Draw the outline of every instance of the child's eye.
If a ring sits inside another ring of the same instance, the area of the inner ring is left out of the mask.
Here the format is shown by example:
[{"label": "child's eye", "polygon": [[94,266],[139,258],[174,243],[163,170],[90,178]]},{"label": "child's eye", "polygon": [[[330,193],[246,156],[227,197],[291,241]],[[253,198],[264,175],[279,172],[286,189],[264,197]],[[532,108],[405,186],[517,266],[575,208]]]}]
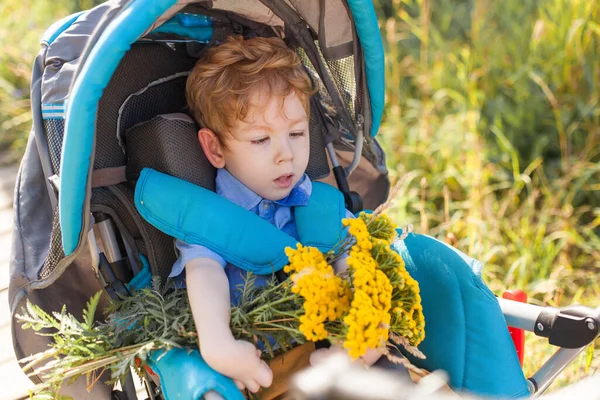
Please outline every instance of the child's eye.
[{"label": "child's eye", "polygon": [[268,137],[263,137],[265,138],[256,139],[251,141],[252,144],[262,144],[266,143],[269,139]]},{"label": "child's eye", "polygon": [[292,132],[290,135],[293,137],[301,137],[305,135],[305,132],[304,131],[301,131],[297,132]]}]

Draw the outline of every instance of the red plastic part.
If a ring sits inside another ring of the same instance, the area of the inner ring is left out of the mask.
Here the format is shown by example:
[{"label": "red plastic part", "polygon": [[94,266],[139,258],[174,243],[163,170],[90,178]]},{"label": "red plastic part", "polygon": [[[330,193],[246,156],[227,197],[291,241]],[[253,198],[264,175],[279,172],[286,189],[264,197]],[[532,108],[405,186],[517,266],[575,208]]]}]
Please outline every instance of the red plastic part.
[{"label": "red plastic part", "polygon": [[[152,376],[157,376],[155,372],[147,365],[145,365],[145,370]],[[136,367],[139,368],[141,364],[141,360],[139,358],[135,357],[134,362]]]},{"label": "red plastic part", "polygon": [[[523,365],[524,354],[525,348],[525,332],[521,329],[509,327],[509,331],[515,346],[520,363],[522,367]],[[506,299],[520,302],[525,303],[527,302],[527,294],[521,290],[516,289],[512,290],[508,290],[503,293],[502,297]]]}]

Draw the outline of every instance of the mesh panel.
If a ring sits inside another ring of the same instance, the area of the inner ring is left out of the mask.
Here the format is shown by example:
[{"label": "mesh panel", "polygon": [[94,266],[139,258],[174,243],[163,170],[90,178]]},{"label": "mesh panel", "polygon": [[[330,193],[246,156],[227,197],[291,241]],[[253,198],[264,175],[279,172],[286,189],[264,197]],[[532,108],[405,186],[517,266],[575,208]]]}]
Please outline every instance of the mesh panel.
[{"label": "mesh panel", "polygon": [[47,119],[43,121],[46,134],[46,138],[48,143],[49,153],[54,173],[58,175],[61,161],[61,152],[64,133],[64,125],[65,123],[63,119]]},{"label": "mesh panel", "polygon": [[352,119],[356,122],[356,115],[361,110],[360,106],[357,102],[360,98],[357,92],[357,88],[354,67],[354,56],[352,56],[337,60],[327,61],[327,66],[328,66],[341,98]]},{"label": "mesh panel", "polygon": [[119,137],[122,138],[125,131],[135,125],[148,120],[158,115],[183,111],[186,107],[185,92],[185,88],[187,76],[183,76],[151,86],[142,92],[129,97],[123,107],[119,122]]},{"label": "mesh panel", "polygon": [[325,136],[319,111],[314,108],[318,106],[318,102],[314,97],[311,101],[311,110],[309,126],[310,136],[310,154],[308,166],[306,172],[309,177],[313,180],[321,179],[329,175],[330,171],[328,162],[328,158],[325,149]]},{"label": "mesh panel", "polygon": [[54,212],[53,218],[49,252],[44,263],[39,273],[39,279],[45,279],[50,276],[60,261],[65,258],[62,246],[62,240],[59,217],[58,208]]},{"label": "mesh panel", "polygon": [[133,127],[126,132],[127,150],[127,178],[134,181],[145,166],[167,174],[172,175],[214,191],[216,170],[207,160],[198,142],[196,125],[190,120],[184,120],[180,118],[171,118],[167,116],[159,116],[151,120]]},{"label": "mesh panel", "polygon": [[104,92],[99,104],[97,123],[96,144],[96,151],[94,169],[121,166],[125,164],[125,155],[118,143],[116,128],[119,110],[121,106],[128,96],[145,88],[148,84],[161,78],[171,76],[179,72],[187,72],[193,67],[195,60],[172,49],[165,45],[157,43],[140,43],[133,45],[121,62]]},{"label": "mesh panel", "polygon": [[[297,50],[299,55],[306,70],[310,76],[318,92],[315,96],[318,100],[318,105],[315,105],[322,111],[323,115],[337,130],[342,136],[348,140],[353,141],[354,139],[353,130],[344,123],[335,106],[334,105],[330,95],[318,73],[303,49],[299,47]],[[326,137],[326,144],[338,138],[336,137]],[[319,122],[326,136],[328,131],[324,130],[323,123],[325,122]],[[351,95],[348,101],[352,101]],[[331,71],[327,73],[331,75]],[[353,117],[355,115],[349,114]]]}]

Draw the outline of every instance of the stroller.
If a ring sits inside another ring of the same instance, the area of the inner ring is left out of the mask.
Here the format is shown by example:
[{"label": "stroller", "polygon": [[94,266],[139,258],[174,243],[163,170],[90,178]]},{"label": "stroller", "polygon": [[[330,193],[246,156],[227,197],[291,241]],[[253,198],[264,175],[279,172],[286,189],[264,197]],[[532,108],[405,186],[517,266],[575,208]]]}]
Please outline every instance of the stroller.
[{"label": "stroller", "polygon": [[[272,0],[114,0],[58,21],[45,33],[40,52],[34,63],[31,95],[34,124],[16,183],[15,214],[9,299],[13,317],[28,300],[51,312],[65,305],[68,311],[78,316],[92,294],[103,288],[109,297],[127,293],[127,287],[147,285],[151,276],[167,277],[176,258],[172,239],[188,233],[166,222],[163,214],[190,197],[184,192],[175,192],[181,185],[214,190],[215,171],[206,160],[196,140],[197,126],[186,113],[184,90],[187,75],[204,48],[221,42],[230,35],[279,37],[298,52],[318,91],[311,100],[309,178],[337,186],[351,212],[375,208],[388,197],[389,183],[384,154],[376,140],[384,103],[384,55],[373,5],[367,0],[276,1]],[[599,334],[600,308],[572,307],[560,310],[496,299],[480,278],[481,264],[442,243],[423,235],[411,234],[397,246],[412,276],[419,281],[428,335],[419,348],[427,355],[427,360],[412,360],[416,366],[447,371],[451,388],[487,396],[518,397],[541,394],[559,372]],[[228,399],[242,398],[231,381],[210,370],[198,355],[175,349],[151,364],[153,377],[146,379],[149,398],[196,399],[213,390]],[[506,323],[548,338],[559,350],[532,378],[524,378]],[[136,398],[130,379],[119,392],[106,385],[96,384],[90,394],[80,380],[65,388],[63,392],[76,398]],[[22,330],[13,322],[13,342],[17,359],[47,349],[47,338]],[[145,193],[137,183],[149,178],[149,171],[159,171],[161,180],[155,193]],[[154,201],[153,218],[140,211],[140,196]]]}]

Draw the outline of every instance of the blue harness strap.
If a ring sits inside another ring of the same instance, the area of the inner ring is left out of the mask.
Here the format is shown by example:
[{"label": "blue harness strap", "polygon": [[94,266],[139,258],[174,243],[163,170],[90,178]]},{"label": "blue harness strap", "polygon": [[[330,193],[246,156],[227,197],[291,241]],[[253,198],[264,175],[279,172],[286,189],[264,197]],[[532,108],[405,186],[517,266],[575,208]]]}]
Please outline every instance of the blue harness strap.
[{"label": "blue harness strap", "polygon": [[[295,247],[296,240],[251,212],[206,189],[183,180],[149,169],[143,169],[135,189],[135,205],[140,214],[150,223],[167,234],[191,244],[203,245],[220,254],[227,261],[239,267],[258,274],[268,274],[281,268],[288,262],[283,250],[288,246]],[[196,350],[190,353],[184,349],[173,349],[167,352],[153,352],[149,360],[150,365],[160,378],[166,399],[196,399],[213,389],[228,400],[235,400],[244,398],[231,379],[221,375],[209,367]],[[309,202],[305,207],[294,207],[298,236],[303,244],[317,247],[322,251],[329,251],[338,241],[342,233],[341,221],[345,214],[343,195],[338,190],[326,184],[315,182]]]},{"label": "blue harness strap", "polygon": [[316,247],[323,252],[329,251],[342,237],[342,220],[346,215],[345,205],[343,196],[341,192],[335,188],[327,184],[319,182],[313,182],[311,196],[308,204],[303,207],[295,207],[294,211],[297,233],[301,243],[307,246],[311,246]]},{"label": "blue harness strap", "polygon": [[[202,245],[218,253],[228,262],[248,271],[258,274],[269,274],[282,268],[288,261],[283,250],[287,247],[295,247],[297,241],[258,216],[209,190],[180,179],[146,168],[141,173],[135,189],[135,204],[138,211],[148,222],[165,233],[188,243]],[[328,251],[337,243],[342,232],[341,220],[345,212],[343,197],[337,189],[322,183],[313,183],[313,191],[308,206],[294,208],[300,242],[317,247],[323,251]]]}]

